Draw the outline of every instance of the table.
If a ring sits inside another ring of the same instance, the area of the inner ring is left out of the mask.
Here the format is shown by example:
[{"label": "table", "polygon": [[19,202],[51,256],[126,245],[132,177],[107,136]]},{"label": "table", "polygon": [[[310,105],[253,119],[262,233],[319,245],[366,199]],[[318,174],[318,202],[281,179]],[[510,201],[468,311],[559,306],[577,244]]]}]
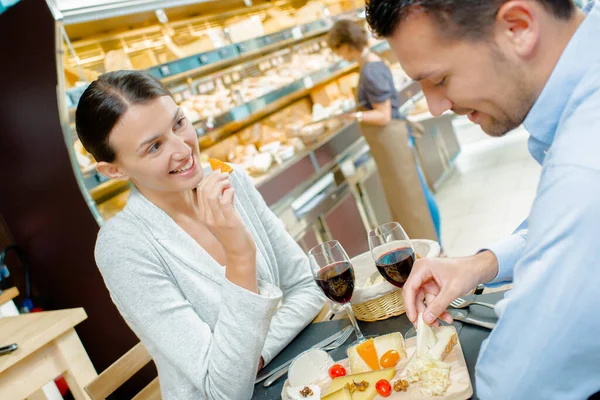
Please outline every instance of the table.
[{"label": "table", "polygon": [[0,394],[2,399],[23,399],[35,394],[46,384],[58,376],[63,375],[75,399],[89,399],[84,390],[84,386],[90,383],[97,375],[95,370],[74,328],[78,324],[85,320],[87,316],[83,308],[33,313],[0,319],[0,346],[15,343],[19,344],[19,349],[8,355],[0,356]]},{"label": "table", "polygon": [[[312,345],[326,338],[349,324],[348,319],[316,323],[305,328],[264,370],[266,371],[273,369],[307,349]],[[488,337],[490,331],[484,328],[460,323],[455,321],[453,325],[456,327],[474,389],[473,399],[477,399],[476,390],[474,382],[475,372],[475,366],[482,342]],[[405,314],[382,321],[372,322],[358,322],[364,335],[380,335],[393,332],[405,332],[412,326]],[[264,388],[261,383],[255,386],[252,400],[281,400],[281,393],[286,377],[281,378],[269,388]],[[476,296],[465,296],[465,298],[475,297],[484,301],[495,303],[504,297],[504,291]],[[479,306],[471,306],[471,312],[477,315],[490,318],[494,317],[493,311]],[[329,353],[335,361],[346,358],[345,345]]]}]

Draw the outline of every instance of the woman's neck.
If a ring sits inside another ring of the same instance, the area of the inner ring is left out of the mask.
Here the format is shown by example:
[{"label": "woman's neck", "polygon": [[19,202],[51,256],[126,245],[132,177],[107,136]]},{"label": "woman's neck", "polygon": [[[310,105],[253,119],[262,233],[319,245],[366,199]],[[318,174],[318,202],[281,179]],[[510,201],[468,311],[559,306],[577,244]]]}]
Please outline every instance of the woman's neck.
[{"label": "woman's neck", "polygon": [[362,51],[358,57],[359,66],[362,68],[368,61],[368,57],[370,53],[370,51],[367,46],[366,48],[362,50]]},{"label": "woman's neck", "polygon": [[196,194],[194,190],[189,190],[178,192],[159,192],[149,189],[140,187],[136,185],[141,194],[158,207],[170,216],[173,220],[177,221],[183,218],[195,217],[198,213],[199,207]]}]

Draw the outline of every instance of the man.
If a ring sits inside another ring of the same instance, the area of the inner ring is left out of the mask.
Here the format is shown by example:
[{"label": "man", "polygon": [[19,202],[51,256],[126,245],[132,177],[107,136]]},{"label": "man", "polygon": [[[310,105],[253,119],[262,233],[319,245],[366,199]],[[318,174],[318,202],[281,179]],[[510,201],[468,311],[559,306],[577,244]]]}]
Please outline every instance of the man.
[{"label": "man", "polygon": [[476,370],[476,387],[479,397],[485,399],[584,399],[600,391],[600,318],[597,314],[600,298],[597,291],[600,277],[600,5],[589,4],[584,14],[571,0],[370,0],[367,6],[367,19],[374,33],[387,39],[406,73],[420,83],[433,116],[448,110],[467,116],[491,136],[501,136],[523,123],[531,135],[529,142],[530,153],[543,167],[536,199],[528,219],[517,233],[497,245],[470,257],[455,259],[423,259],[417,262],[404,288],[404,297],[408,316],[414,323],[418,312],[423,312],[426,322],[435,324],[436,318],[452,321],[445,311],[451,300],[466,293],[480,283],[495,284],[513,282],[514,288],[496,308],[499,318],[498,324],[482,347]]}]

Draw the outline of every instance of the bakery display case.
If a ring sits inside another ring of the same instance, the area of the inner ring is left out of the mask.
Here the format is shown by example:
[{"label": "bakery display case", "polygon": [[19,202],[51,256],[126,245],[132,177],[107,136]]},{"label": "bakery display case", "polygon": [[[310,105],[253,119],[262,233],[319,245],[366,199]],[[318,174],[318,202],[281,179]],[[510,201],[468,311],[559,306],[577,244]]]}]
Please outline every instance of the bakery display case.
[{"label": "bakery display case", "polygon": [[[367,231],[391,218],[374,162],[358,124],[336,117],[338,113],[355,109],[354,92],[358,79],[358,66],[336,58],[323,42],[332,23],[339,18],[364,19],[363,1],[346,0],[307,1],[303,0],[155,0],[94,1],[90,0],[28,0],[17,3],[0,15],[0,33],[9,40],[0,41],[0,54],[10,54],[11,63],[0,63],[4,95],[0,99],[0,167],[6,195],[0,196],[0,208],[16,242],[28,250],[36,278],[32,285],[33,294],[53,299],[54,308],[85,307],[90,318],[78,331],[97,370],[103,370],[137,342],[113,305],[94,262],[94,245],[99,227],[126,205],[130,183],[107,179],[96,172],[94,159],[83,149],[75,134],[74,117],[76,105],[87,85],[103,72],[119,69],[143,69],[161,80],[172,91],[174,98],[194,123],[204,163],[209,156],[244,166],[263,197],[305,251],[321,241],[338,238],[351,256],[366,250]],[[420,92],[419,85],[408,80],[394,59],[387,44],[371,38],[370,47],[389,62],[407,114]],[[418,153],[444,155],[444,169],[452,167],[447,144],[453,133],[444,131],[442,140],[417,139]],[[434,119],[425,128],[425,137],[440,131]]]}]

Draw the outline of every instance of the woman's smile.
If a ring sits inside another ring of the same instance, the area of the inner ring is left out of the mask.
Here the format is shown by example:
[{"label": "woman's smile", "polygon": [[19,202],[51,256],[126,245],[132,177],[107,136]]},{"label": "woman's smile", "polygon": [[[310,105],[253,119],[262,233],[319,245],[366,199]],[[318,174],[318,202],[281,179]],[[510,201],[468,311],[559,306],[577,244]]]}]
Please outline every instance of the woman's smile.
[{"label": "woman's smile", "polygon": [[196,157],[192,154],[184,163],[180,163],[177,167],[177,169],[171,170],[169,174],[187,178],[195,174],[198,171]]}]

